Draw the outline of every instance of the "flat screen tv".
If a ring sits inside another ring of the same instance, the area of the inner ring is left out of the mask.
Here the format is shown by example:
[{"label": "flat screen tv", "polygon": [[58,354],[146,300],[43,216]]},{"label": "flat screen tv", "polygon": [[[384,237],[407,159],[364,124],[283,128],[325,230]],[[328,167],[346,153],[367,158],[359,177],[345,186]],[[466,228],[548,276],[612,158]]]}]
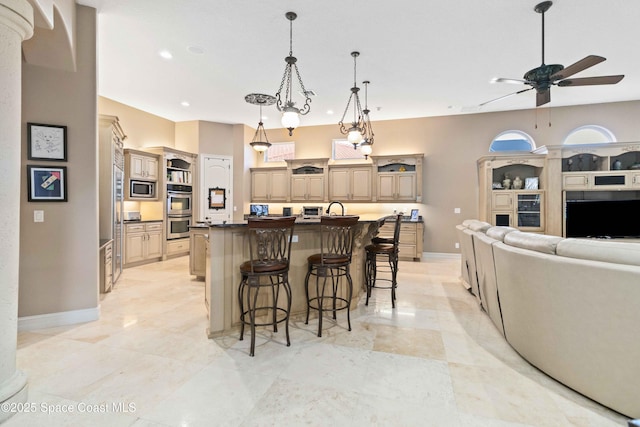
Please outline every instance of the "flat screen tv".
[{"label": "flat screen tv", "polygon": [[640,237],[640,200],[566,200],[566,237],[593,237],[608,238],[631,237]]}]

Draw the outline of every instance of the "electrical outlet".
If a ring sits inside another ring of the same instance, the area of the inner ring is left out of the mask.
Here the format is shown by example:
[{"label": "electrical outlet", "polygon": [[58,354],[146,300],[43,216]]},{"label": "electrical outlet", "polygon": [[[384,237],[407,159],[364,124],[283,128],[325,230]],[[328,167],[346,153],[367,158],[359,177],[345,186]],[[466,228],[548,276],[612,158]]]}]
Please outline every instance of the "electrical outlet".
[{"label": "electrical outlet", "polygon": [[459,208],[454,208],[454,214],[459,214],[461,213],[461,209]]},{"label": "electrical outlet", "polygon": [[460,246],[458,242],[455,243],[455,248],[458,249],[460,248]]},{"label": "electrical outlet", "polygon": [[293,235],[292,238],[292,243],[297,243],[298,241],[298,237],[297,235]]},{"label": "electrical outlet", "polygon": [[34,222],[44,222],[44,211],[42,210],[34,210]]}]

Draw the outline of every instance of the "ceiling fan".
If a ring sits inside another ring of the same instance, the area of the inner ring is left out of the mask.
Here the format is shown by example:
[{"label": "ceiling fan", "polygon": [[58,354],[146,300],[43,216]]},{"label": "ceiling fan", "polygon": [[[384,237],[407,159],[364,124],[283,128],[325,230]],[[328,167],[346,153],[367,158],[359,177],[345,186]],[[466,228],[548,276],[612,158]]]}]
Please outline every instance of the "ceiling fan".
[{"label": "ceiling fan", "polygon": [[622,80],[625,75],[619,75],[579,78],[567,79],[571,76],[606,60],[606,58],[594,55],[590,55],[565,68],[562,64],[545,64],[544,58],[545,52],[544,13],[553,5],[552,1],[545,1],[535,5],[534,10],[542,15],[542,64],[526,73],[522,79],[496,78],[491,81],[495,82],[521,84],[527,85],[531,87],[484,102],[480,106],[535,89],[537,93],[536,98],[536,106],[540,106],[550,102],[550,89],[552,85],[563,86],[577,86],[598,85],[615,84]]}]

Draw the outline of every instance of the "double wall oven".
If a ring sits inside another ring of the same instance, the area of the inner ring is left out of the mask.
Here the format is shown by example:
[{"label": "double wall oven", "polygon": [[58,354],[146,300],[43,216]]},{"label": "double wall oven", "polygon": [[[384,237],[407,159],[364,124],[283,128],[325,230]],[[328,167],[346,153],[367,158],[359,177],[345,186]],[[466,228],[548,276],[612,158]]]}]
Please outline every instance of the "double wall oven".
[{"label": "double wall oven", "polygon": [[191,225],[192,213],[192,186],[181,184],[167,184],[167,240],[189,237],[189,226]]}]

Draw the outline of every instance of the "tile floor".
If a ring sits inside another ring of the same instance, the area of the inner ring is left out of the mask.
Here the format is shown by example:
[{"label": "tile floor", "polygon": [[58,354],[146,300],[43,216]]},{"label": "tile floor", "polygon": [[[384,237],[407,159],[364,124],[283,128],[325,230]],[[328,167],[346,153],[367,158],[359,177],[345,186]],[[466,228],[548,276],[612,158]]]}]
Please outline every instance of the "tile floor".
[{"label": "tile floor", "polygon": [[518,357],[458,281],[460,259],[431,258],[420,263],[400,262],[397,309],[391,309],[389,291],[376,290],[368,308],[361,302],[352,315],[353,331],[346,331],[344,313],[339,313],[338,324],[326,320],[323,338],[315,336],[317,322],[307,325],[297,318],[292,325],[291,347],[285,347],[283,334],[259,333],[255,358],[248,357],[249,339],[239,342],[235,333],[209,341],[206,336],[206,315],[203,303],[203,283],[188,276],[188,257],[181,258],[125,270],[114,291],[101,299],[101,320],[85,324],[19,333],[18,366],[29,375],[29,406],[36,412],[16,414],[5,426],[247,426],[294,425],[333,426],[626,426],[626,418],[591,401],[552,380]]}]

